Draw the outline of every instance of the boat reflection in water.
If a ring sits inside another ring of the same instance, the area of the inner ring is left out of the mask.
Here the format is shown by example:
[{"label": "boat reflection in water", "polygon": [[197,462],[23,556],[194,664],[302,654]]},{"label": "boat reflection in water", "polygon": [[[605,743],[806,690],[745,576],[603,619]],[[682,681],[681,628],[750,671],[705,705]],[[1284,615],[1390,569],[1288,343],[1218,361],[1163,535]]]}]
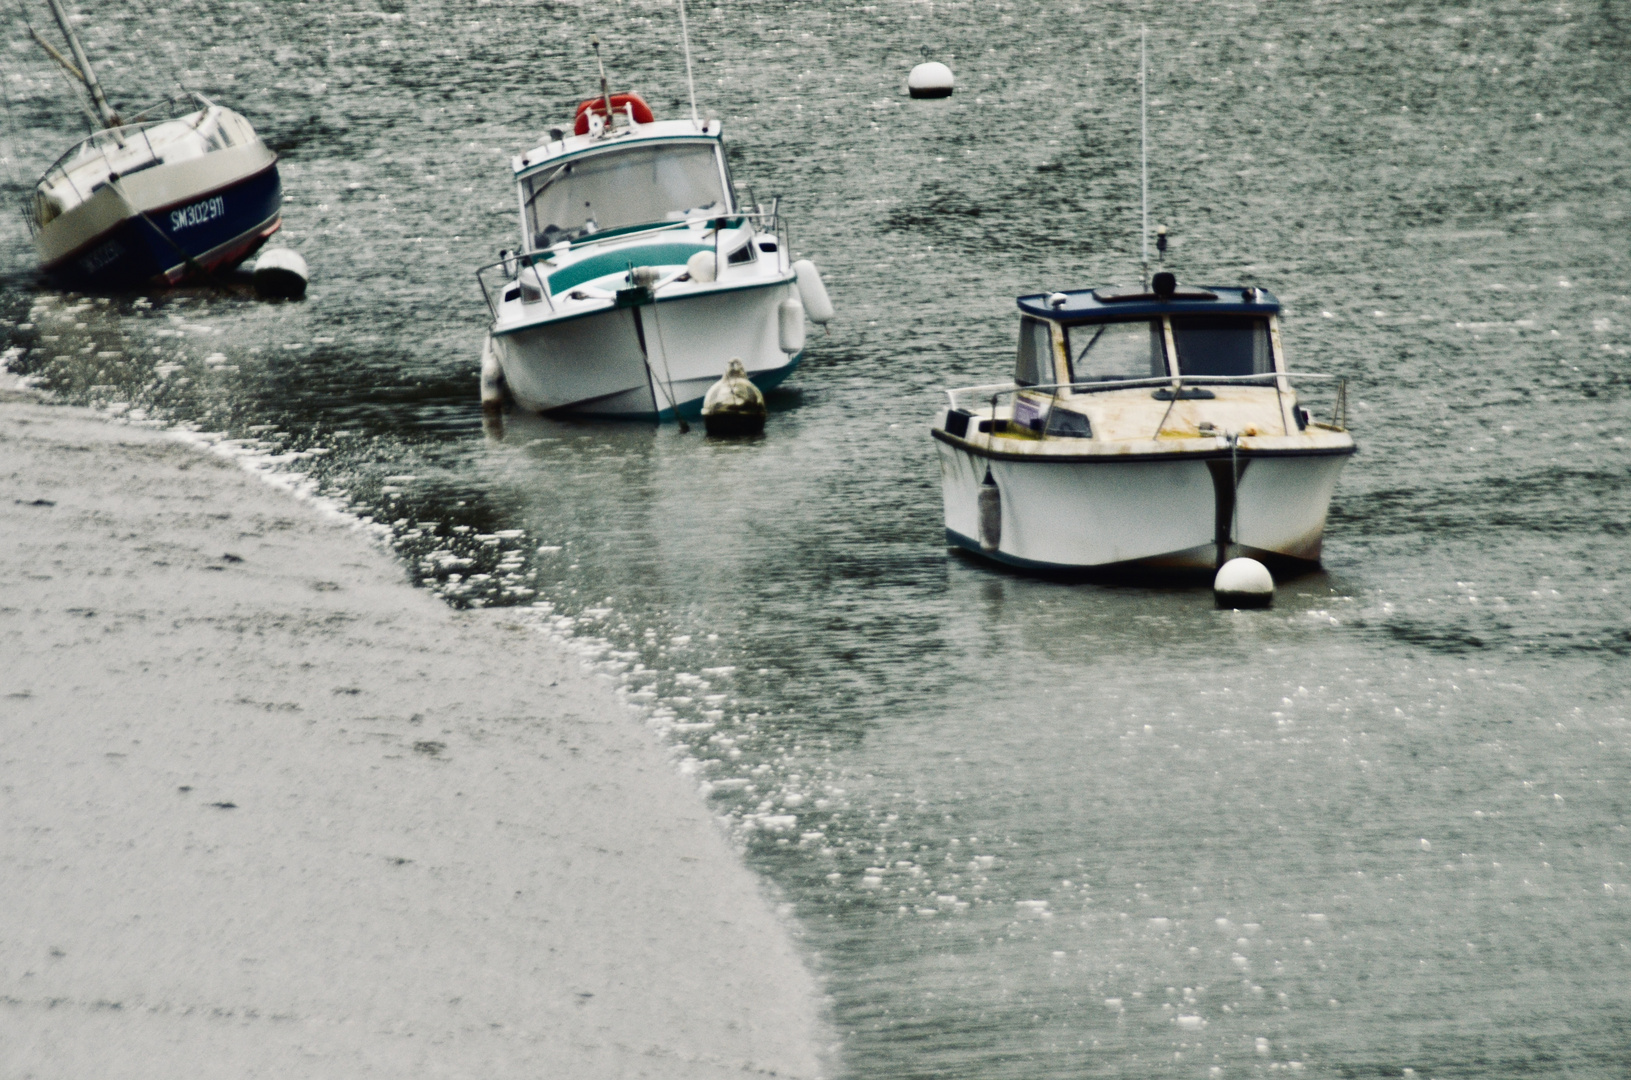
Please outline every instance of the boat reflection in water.
[{"label": "boat reflection in water", "polygon": [[1330,421],[1317,422],[1294,388],[1332,377],[1289,372],[1280,343],[1278,300],[1257,288],[1179,288],[1170,273],[1157,273],[1149,292],[1099,289],[1020,297],[1019,350],[1013,383],[955,389],[933,427],[942,477],[947,542],[1009,565],[1036,570],[1118,572],[1211,571],[1237,555],[1255,558],[1281,571],[1317,567],[1328,508],[1340,471],[1356,447],[1346,428],[1345,383],[1337,379]]}]

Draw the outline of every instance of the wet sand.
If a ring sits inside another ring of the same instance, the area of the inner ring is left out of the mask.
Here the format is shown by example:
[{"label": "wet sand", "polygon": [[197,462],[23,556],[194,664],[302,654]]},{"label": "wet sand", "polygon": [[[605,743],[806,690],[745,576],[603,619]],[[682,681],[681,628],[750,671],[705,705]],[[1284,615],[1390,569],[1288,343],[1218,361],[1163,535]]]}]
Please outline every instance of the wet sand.
[{"label": "wet sand", "polygon": [[816,990],[783,926],[692,790],[608,684],[504,611],[459,613],[406,584],[402,570],[358,533],[203,451],[156,432],[109,424],[84,411],[39,404],[15,389],[0,398],[0,999],[0,1074],[18,1077],[484,1076],[645,1077],[817,1076],[827,1039]]}]

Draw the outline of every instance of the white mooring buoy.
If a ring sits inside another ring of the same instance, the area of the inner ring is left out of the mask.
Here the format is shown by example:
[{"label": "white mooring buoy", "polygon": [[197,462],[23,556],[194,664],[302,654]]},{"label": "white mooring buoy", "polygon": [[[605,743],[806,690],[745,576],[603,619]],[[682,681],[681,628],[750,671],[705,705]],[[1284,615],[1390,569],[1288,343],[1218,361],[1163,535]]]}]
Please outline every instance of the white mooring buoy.
[{"label": "white mooring buoy", "polygon": [[724,376],[710,388],[704,399],[702,417],[707,435],[718,437],[728,437],[758,434],[763,431],[766,420],[766,405],[762,392],[750,380],[740,359],[732,358]]},{"label": "white mooring buoy", "polygon": [[308,267],[303,257],[289,248],[279,247],[265,250],[256,261],[252,270],[252,282],[258,294],[266,298],[289,299],[301,299],[305,294],[309,277]]},{"label": "white mooring buoy", "polygon": [[908,78],[908,91],[911,98],[944,98],[952,95],[954,86],[953,72],[943,63],[930,61],[919,64],[912,69]]},{"label": "white mooring buoy", "polygon": [[1214,592],[1218,608],[1261,608],[1271,606],[1274,594],[1274,581],[1267,567],[1257,560],[1243,557],[1228,560],[1218,571],[1214,581]]}]

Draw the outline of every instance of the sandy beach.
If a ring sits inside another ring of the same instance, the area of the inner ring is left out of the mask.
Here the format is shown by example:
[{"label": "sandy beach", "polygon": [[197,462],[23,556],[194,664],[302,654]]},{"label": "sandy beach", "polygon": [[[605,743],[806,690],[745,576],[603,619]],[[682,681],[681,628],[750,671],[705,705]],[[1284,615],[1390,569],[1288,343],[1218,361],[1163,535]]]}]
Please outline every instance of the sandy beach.
[{"label": "sandy beach", "polygon": [[828,1042],[816,986],[756,878],[740,863],[699,797],[607,683],[503,611],[460,613],[407,584],[402,569],[358,532],[255,479],[229,462],[161,433],[115,424],[11,390],[0,403],[0,733],[0,1074],[10,1077],[817,1077]]}]

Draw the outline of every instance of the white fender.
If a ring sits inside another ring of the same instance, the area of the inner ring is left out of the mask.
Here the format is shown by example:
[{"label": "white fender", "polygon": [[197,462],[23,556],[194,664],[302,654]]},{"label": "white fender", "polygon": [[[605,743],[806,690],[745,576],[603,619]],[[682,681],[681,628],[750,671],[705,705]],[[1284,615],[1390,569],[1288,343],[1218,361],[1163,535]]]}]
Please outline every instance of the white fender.
[{"label": "white fender", "polygon": [[793,266],[804,308],[812,322],[824,325],[832,319],[835,312],[818,270],[810,260],[798,260]]},{"label": "white fender", "polygon": [[1000,548],[1001,536],[1001,497],[1000,490],[988,472],[978,491],[977,500],[979,535],[978,539],[982,550],[988,553],[996,552]]},{"label": "white fender", "polygon": [[693,282],[704,283],[713,282],[716,278],[716,259],[713,251],[699,251],[690,256],[686,264],[688,275]]},{"label": "white fender", "polygon": [[798,354],[803,349],[805,342],[805,308],[797,297],[790,295],[778,305],[779,325],[779,344],[782,351],[790,356]]},{"label": "white fender", "polygon": [[495,411],[502,408],[504,396],[504,379],[501,366],[496,355],[496,348],[490,334],[484,344],[482,352],[480,383],[481,404],[484,410]]}]

